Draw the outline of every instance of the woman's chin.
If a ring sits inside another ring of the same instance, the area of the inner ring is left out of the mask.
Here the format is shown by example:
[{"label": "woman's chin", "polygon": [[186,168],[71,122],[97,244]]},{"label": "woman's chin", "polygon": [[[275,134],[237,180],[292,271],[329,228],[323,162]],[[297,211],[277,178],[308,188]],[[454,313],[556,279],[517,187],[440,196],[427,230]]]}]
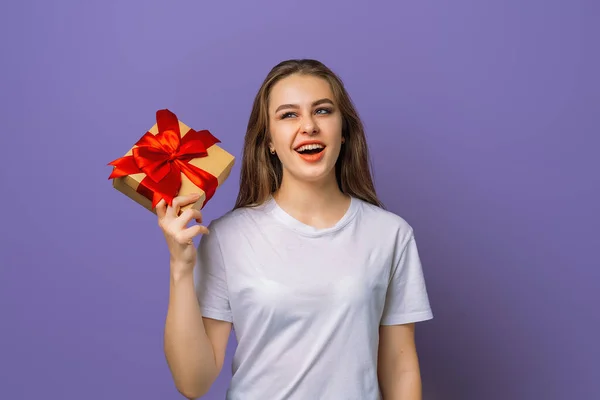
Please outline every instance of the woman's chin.
[{"label": "woman's chin", "polygon": [[320,184],[330,182],[336,182],[335,175],[335,170],[334,166],[327,168],[325,164],[320,166],[314,166],[307,168],[305,167],[296,169],[292,174],[294,177],[294,179],[300,182],[304,182],[314,184]]}]

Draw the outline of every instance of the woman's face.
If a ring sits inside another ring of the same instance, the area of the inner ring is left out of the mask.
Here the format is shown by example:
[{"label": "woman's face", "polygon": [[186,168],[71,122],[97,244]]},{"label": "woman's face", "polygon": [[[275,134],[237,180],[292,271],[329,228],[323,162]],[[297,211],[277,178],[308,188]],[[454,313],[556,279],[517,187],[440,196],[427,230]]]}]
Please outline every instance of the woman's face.
[{"label": "woman's face", "polygon": [[269,117],[270,149],[275,151],[284,168],[284,174],[291,174],[296,180],[309,181],[318,181],[331,178],[335,173],[335,164],[338,158],[343,141],[342,134],[342,116],[337,106],[329,83],[324,79],[313,76],[296,74],[285,78],[275,84],[270,93],[270,101],[268,105]]}]

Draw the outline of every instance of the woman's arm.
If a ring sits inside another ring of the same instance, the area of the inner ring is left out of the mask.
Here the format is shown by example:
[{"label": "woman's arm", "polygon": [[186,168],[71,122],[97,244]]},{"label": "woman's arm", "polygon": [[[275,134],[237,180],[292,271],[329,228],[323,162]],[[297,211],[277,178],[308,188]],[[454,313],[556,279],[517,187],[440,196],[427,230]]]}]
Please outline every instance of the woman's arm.
[{"label": "woman's arm", "polygon": [[[170,285],[170,294],[164,334],[164,349],[167,361],[177,389],[183,395],[189,399],[195,399],[201,397],[208,391],[219,374],[224,362],[225,352],[231,329],[232,323],[203,318],[195,291],[193,276],[191,272],[180,276],[172,275]],[[171,270],[179,270],[172,267]]]},{"label": "woman's arm", "polygon": [[380,328],[380,336],[378,370],[378,374],[379,382],[384,400],[422,400],[422,393],[420,369],[415,342],[415,323],[410,324],[382,326]]}]

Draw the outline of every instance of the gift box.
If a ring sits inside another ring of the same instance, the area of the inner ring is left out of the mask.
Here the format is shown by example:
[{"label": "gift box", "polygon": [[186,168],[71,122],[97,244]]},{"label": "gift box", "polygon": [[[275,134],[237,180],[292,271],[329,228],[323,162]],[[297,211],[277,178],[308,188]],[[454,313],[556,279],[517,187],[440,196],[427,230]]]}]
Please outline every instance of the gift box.
[{"label": "gift box", "polygon": [[125,155],[109,163],[114,168],[109,177],[113,183],[113,187],[155,214],[155,206],[163,198],[170,206],[175,197],[199,192],[202,196],[194,203],[182,208],[181,211],[191,207],[198,209],[202,209],[228,177],[235,161],[233,156],[216,144],[221,142],[207,130],[196,131],[181,122],[176,115],[167,109],[156,111],[156,122],[135,144]]}]

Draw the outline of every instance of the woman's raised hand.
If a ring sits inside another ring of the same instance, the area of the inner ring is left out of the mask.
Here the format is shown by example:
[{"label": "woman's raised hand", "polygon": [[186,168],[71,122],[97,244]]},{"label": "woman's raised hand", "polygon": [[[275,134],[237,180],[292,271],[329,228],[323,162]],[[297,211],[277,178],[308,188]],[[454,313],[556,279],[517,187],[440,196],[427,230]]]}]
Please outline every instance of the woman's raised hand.
[{"label": "woman's raised hand", "polygon": [[[209,234],[208,229],[202,225],[202,215],[200,210],[189,208],[180,213],[180,209],[186,205],[194,203],[200,198],[200,194],[194,194],[175,197],[170,207],[163,198],[156,206],[156,211],[158,218],[158,223],[165,236],[170,254],[171,266],[177,269],[177,272],[191,273],[195,265],[197,255],[193,239],[200,234]],[[197,224],[188,226],[192,220],[196,220]]]}]

